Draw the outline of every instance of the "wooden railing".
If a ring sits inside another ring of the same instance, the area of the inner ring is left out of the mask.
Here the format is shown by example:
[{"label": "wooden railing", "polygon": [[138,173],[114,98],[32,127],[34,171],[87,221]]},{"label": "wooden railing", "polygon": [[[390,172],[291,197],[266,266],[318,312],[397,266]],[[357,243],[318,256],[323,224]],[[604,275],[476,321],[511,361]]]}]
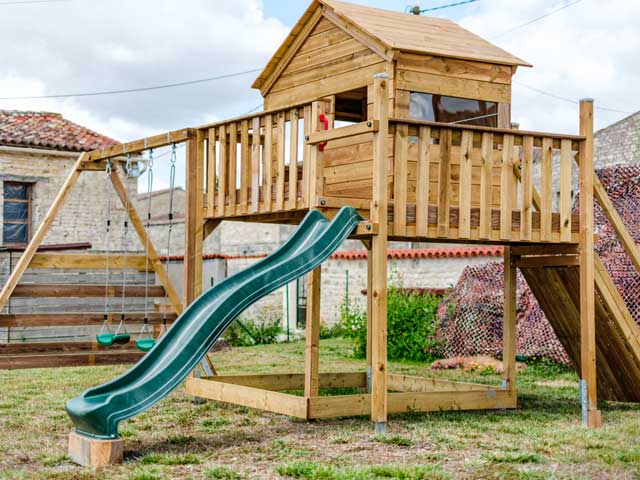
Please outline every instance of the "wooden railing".
[{"label": "wooden railing", "polygon": [[[572,178],[577,178],[573,171],[583,137],[480,127],[465,126],[392,119],[389,124],[394,143],[393,190],[390,194],[393,204],[393,235],[503,241],[547,241],[562,242],[577,241],[578,217],[572,214]],[[559,198],[555,202],[553,196],[555,178],[559,188]]]},{"label": "wooden railing", "polygon": [[270,111],[201,127],[206,144],[205,167],[205,217],[215,218],[286,211],[309,208],[316,179],[312,163],[313,159],[311,146],[305,143],[305,139],[311,132],[318,129],[318,116],[323,111],[324,102],[309,104],[283,110]]}]

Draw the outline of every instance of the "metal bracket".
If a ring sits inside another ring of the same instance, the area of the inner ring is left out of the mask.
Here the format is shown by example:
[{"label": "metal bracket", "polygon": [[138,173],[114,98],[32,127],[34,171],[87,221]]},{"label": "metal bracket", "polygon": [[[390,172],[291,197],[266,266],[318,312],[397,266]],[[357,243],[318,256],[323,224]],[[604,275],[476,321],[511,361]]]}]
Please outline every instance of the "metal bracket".
[{"label": "metal bracket", "polygon": [[587,382],[583,379],[579,379],[579,389],[581,409],[582,417],[582,421],[584,425],[588,425],[588,405],[587,386]]},{"label": "metal bracket", "polygon": [[367,392],[370,393],[371,393],[372,385],[372,367],[370,364],[367,368],[367,374],[366,378]]}]

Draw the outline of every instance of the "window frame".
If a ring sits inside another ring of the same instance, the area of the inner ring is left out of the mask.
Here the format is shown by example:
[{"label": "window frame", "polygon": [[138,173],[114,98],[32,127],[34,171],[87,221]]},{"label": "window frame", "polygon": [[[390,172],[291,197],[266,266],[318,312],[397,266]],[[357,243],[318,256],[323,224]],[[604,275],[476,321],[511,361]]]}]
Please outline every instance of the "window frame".
[{"label": "window frame", "polygon": [[[27,246],[32,237],[32,199],[33,183],[29,182],[11,181],[3,181],[3,209],[2,224],[3,228],[2,233],[2,245],[9,247],[23,247]],[[5,240],[4,229],[5,225],[24,225],[27,224],[27,235],[26,242],[6,242]],[[27,204],[27,220],[5,220],[5,205],[7,202],[12,203]],[[6,196],[6,184],[13,185],[22,185],[26,187],[27,194],[26,198],[10,198]]]}]

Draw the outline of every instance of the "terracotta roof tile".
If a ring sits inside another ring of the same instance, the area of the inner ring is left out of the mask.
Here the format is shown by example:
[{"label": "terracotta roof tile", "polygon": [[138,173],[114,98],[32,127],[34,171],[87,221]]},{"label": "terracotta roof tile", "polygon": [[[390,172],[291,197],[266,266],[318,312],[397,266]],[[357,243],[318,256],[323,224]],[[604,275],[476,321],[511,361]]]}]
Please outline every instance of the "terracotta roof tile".
[{"label": "terracotta roof tile", "polygon": [[[388,249],[388,259],[414,259],[470,257],[489,256],[499,257],[503,255],[503,246],[478,246],[476,247],[454,247],[411,249]],[[367,258],[367,250],[356,250],[354,251],[339,251],[332,254],[331,259],[358,260]],[[268,254],[231,255],[220,253],[211,253],[203,255],[204,259],[240,259],[263,258]],[[171,261],[182,261],[183,257],[181,254],[169,257]],[[164,262],[167,257],[160,257]]]},{"label": "terracotta roof tile", "polygon": [[109,147],[120,142],[65,119],[60,113],[36,111],[0,110],[0,145],[79,152]]}]

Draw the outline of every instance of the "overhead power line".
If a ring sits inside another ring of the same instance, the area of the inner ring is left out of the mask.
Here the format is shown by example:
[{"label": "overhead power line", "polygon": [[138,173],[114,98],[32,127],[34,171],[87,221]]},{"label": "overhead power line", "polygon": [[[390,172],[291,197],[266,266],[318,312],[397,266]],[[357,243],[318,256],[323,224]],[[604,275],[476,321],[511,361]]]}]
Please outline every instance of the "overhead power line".
[{"label": "overhead power line", "polygon": [[193,80],[153,86],[128,89],[111,90],[103,91],[75,93],[71,93],[31,96],[0,97],[0,100],[22,100],[45,99],[80,97],[97,96],[130,93],[157,90],[209,82],[245,75],[263,70],[259,68],[243,71]]},{"label": "overhead power line", "polygon": [[[514,79],[513,83],[523,87],[532,91],[552,98],[574,104],[579,104],[579,101],[566,97],[561,96],[556,94],[539,89],[515,80]],[[630,111],[626,111],[609,107],[599,106],[597,104],[593,107],[599,110],[612,112],[617,113],[626,114],[630,114],[635,113]]]},{"label": "overhead power line", "polygon": [[417,6],[411,7],[410,11],[415,14],[423,13],[433,11],[454,7],[475,2],[479,0],[464,0],[454,3],[452,3],[436,7],[427,8],[425,9],[421,9]]},{"label": "overhead power line", "polygon": [[510,29],[488,38],[492,40],[503,36],[521,28],[528,26],[534,23],[550,16],[565,9],[570,7],[579,3],[584,0],[576,0],[558,8],[547,13],[532,19],[526,22],[516,26]]},{"label": "overhead power line", "polygon": [[54,3],[67,2],[71,0],[17,0],[15,1],[4,1],[0,2],[0,5],[19,5],[31,4]]}]

